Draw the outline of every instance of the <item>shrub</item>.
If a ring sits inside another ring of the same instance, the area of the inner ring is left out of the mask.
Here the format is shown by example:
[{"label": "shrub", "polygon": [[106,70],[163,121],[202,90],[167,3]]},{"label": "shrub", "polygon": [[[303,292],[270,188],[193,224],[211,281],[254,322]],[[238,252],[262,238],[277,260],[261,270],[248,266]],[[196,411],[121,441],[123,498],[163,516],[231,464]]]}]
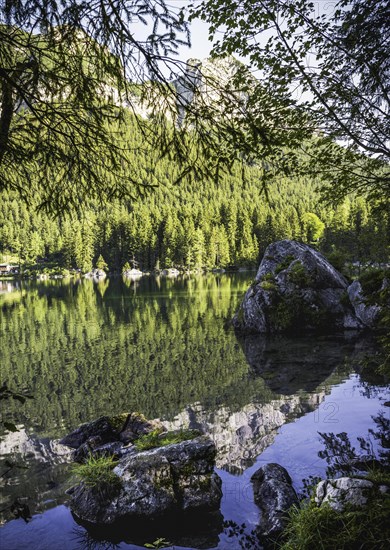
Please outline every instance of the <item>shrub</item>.
[{"label": "shrub", "polygon": [[361,274],[359,278],[359,282],[361,283],[364,295],[368,296],[379,291],[382,285],[384,277],[390,277],[390,273],[389,270],[377,269],[370,269]]},{"label": "shrub", "polygon": [[298,286],[302,288],[310,286],[312,280],[305,267],[299,262],[296,262],[291,268],[289,272],[288,277],[289,281]]},{"label": "shrub", "polygon": [[276,274],[277,274],[284,270],[288,268],[294,259],[295,259],[293,255],[287,255],[276,267],[274,271],[275,273]]}]

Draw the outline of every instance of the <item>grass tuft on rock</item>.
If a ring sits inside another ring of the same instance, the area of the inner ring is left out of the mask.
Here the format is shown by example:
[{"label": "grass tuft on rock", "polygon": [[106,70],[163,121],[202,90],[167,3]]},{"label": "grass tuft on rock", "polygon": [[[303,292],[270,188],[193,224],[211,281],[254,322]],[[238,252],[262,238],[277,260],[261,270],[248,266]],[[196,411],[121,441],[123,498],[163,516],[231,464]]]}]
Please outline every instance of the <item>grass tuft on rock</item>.
[{"label": "grass tuft on rock", "polygon": [[121,482],[119,477],[113,472],[113,468],[119,463],[111,456],[101,456],[97,457],[90,455],[84,464],[73,464],[73,471],[76,476],[87,485],[91,487],[104,486],[102,485],[111,486],[120,485]]}]

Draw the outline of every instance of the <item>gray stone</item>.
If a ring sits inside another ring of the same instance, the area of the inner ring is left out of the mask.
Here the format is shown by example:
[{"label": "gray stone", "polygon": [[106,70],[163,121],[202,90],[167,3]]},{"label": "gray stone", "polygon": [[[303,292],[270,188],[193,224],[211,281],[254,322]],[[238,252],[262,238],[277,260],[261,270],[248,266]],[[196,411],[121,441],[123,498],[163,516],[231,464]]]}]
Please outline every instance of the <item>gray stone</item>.
[{"label": "gray stone", "polygon": [[87,441],[74,451],[73,456],[73,460],[76,462],[84,462],[90,455],[99,456],[111,456],[118,457],[122,456],[123,452],[122,452],[124,445],[121,441],[115,441],[107,443],[102,444],[101,439],[98,435],[97,437],[90,437]]},{"label": "gray stone", "polygon": [[64,445],[76,449],[73,455],[73,459],[78,462],[83,462],[86,458],[92,454],[98,456],[110,454],[117,456],[121,456],[128,453],[124,446],[132,443],[140,437],[153,431],[162,432],[166,430],[159,420],[148,420],[140,413],[134,412],[132,413],[124,413],[110,417],[103,416],[91,422],[82,425],[71,433],[64,437],[60,442]]},{"label": "gray stone", "polygon": [[104,270],[96,268],[89,272],[84,275],[85,278],[91,278],[95,280],[100,280],[106,278],[107,275]]},{"label": "gray stone", "polygon": [[97,524],[110,524],[124,518],[131,517],[146,520],[171,513],[218,509],[221,498],[221,481],[217,474],[213,472],[216,452],[214,443],[207,436],[201,436],[194,439],[141,452],[135,452],[123,457],[113,471],[118,477],[118,483],[110,487],[91,487],[82,483],[74,490],[71,500],[71,509],[81,520]]},{"label": "gray stone", "polygon": [[125,423],[123,428],[119,434],[119,438],[123,443],[127,444],[136,440],[141,436],[151,433],[153,431],[163,432],[165,429],[163,425],[157,420],[147,420],[142,414],[138,413],[130,413]]},{"label": "gray stone", "polygon": [[315,501],[320,507],[326,504],[336,511],[342,512],[347,505],[359,507],[366,505],[369,497],[374,489],[374,485],[371,481],[363,479],[358,479],[347,477],[343,477],[338,479],[332,479],[321,481],[316,488]]},{"label": "gray stone", "polygon": [[237,330],[247,333],[269,333],[320,330],[329,332],[342,329],[358,329],[364,326],[357,317],[348,299],[346,279],[318,252],[309,246],[295,241],[285,240],[268,245],[261,263],[254,282],[248,290],[240,307],[233,320],[233,324]]},{"label": "gray stone", "polygon": [[72,448],[77,449],[92,437],[100,437],[99,445],[100,444],[111,441],[115,439],[115,433],[108,416],[103,416],[91,422],[83,424],[59,441],[61,444]]},{"label": "gray stone", "polygon": [[182,126],[188,109],[193,101],[195,93],[201,84],[202,78],[200,68],[202,64],[200,60],[194,59],[189,59],[186,64],[186,68],[178,78],[172,82],[176,90],[177,98],[176,104],[178,113],[176,123],[178,127]]},{"label": "gray stone", "polygon": [[260,538],[277,537],[281,534],[287,523],[287,513],[291,506],[298,503],[298,499],[295,490],[293,489],[291,479],[287,471],[281,466],[274,463],[270,463],[258,469],[253,475],[251,479],[253,486],[255,502],[259,505],[262,513],[260,525],[257,527],[256,532]]}]

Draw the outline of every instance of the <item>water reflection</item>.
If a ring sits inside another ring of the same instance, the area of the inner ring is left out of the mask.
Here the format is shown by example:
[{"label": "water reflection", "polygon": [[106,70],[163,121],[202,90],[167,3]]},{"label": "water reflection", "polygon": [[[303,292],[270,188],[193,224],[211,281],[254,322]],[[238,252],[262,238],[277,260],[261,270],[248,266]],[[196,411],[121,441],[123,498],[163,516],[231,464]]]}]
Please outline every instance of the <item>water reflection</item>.
[{"label": "water reflection", "polygon": [[222,515],[218,512],[213,513],[183,515],[171,517],[166,517],[162,520],[149,520],[144,523],[139,521],[130,523],[123,521],[112,526],[101,527],[85,525],[74,517],[75,521],[79,523],[80,527],[73,530],[76,549],[84,549],[103,550],[114,548],[118,548],[121,543],[126,543],[130,545],[138,545],[143,547],[145,542],[151,544],[158,539],[165,540],[165,546],[176,546],[193,548],[198,550],[216,547],[219,541],[219,535],[224,528]]},{"label": "water reflection", "polygon": [[[72,484],[65,455],[55,441],[81,423],[105,414],[139,410],[150,418],[160,417],[169,428],[188,427],[199,428],[212,437],[217,445],[217,467],[230,474],[241,475],[253,466],[258,456],[271,446],[279,429],[285,424],[317,409],[334,386],[347,378],[358,355],[370,347],[371,343],[355,336],[288,339],[253,336],[238,340],[228,323],[249,283],[248,274],[167,279],[143,278],[135,284],[119,279],[107,279],[101,282],[79,281],[72,283],[61,281],[29,282],[8,286],[0,296],[2,311],[1,342],[3,353],[3,374],[10,387],[16,386],[29,387],[35,399],[21,406],[14,402],[6,414],[24,426],[19,432],[0,436],[0,450],[4,459],[25,464],[29,470],[14,470],[1,480],[3,492],[1,509],[8,508],[3,515],[9,518],[9,507],[15,499],[28,497],[29,508],[36,513],[66,501],[65,489]],[[214,527],[210,525],[196,542],[188,527],[177,539],[181,544],[201,548],[214,544],[223,531],[220,518]],[[107,540],[107,533],[90,532],[89,538],[82,529],[86,549],[92,541]],[[120,540],[129,540],[129,535],[123,532]],[[174,534],[166,532],[166,539],[171,540]],[[111,538],[112,543],[117,544],[119,539]]]},{"label": "water reflection", "polygon": [[[356,353],[356,342],[352,340],[324,339],[316,341],[283,339],[283,344],[289,351],[290,360],[295,368],[289,368],[285,352],[278,339],[266,342],[261,338],[257,341],[251,340],[249,349],[251,353],[248,358],[249,364],[246,375],[238,379],[235,387],[243,402],[238,408],[235,398],[230,404],[225,402],[218,406],[212,401],[205,400],[189,404],[178,412],[173,419],[163,419],[168,429],[178,429],[182,427],[196,428],[208,434],[215,441],[217,449],[216,466],[238,476],[254,464],[258,456],[272,444],[279,428],[286,423],[318,408],[332,387],[347,377],[351,368],[343,361],[348,351],[351,357]],[[15,499],[29,495],[31,509],[36,511],[65,501],[65,491],[71,482],[66,464],[70,459],[67,449],[59,445],[58,441],[29,433],[24,427],[18,432],[5,435],[0,443],[0,450],[3,457],[27,464],[28,470],[10,474],[5,481],[4,502],[8,507]],[[318,354],[313,356],[313,344]],[[330,354],[327,359],[326,348]]]},{"label": "water reflection", "polygon": [[363,338],[359,332],[348,331],[343,334],[328,336],[310,334],[306,337],[291,338],[280,336],[266,337],[262,335],[236,335],[254,375],[261,376],[272,391],[288,395],[304,390],[308,392],[315,390],[321,381],[327,380],[337,368],[344,368],[347,364],[356,366],[363,353],[367,353],[373,348],[373,344],[368,337]]}]

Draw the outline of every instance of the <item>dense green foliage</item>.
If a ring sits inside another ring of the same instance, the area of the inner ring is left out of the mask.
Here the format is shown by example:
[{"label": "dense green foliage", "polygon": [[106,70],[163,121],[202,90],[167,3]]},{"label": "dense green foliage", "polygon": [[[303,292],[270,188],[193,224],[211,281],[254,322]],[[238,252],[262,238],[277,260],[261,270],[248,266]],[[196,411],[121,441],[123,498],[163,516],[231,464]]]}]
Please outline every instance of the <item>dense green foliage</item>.
[{"label": "dense green foliage", "polygon": [[[208,23],[211,37],[215,39],[213,54],[218,55],[242,55],[258,79],[255,83],[249,71],[237,80],[237,87],[250,93],[246,117],[238,118],[238,124],[245,125],[247,146],[255,151],[259,141],[267,148],[283,150],[290,147],[292,155],[286,163],[292,169],[303,168],[296,152],[305,148],[308,154],[306,170],[321,177],[329,197],[342,196],[352,191],[365,191],[377,198],[384,198],[389,195],[390,173],[389,121],[390,81],[389,76],[388,3],[383,0],[339,0],[330,4],[308,0],[263,0],[257,3],[250,0],[232,0],[225,5],[224,1],[205,0],[193,4],[193,17],[200,17]],[[274,158],[283,167],[284,154],[277,160],[275,150]],[[344,146],[339,148],[335,144],[336,140]]]},{"label": "dense green foliage", "polygon": [[218,183],[212,178],[193,181],[189,178],[183,180],[178,187],[172,184],[180,172],[179,163],[165,159],[156,165],[156,154],[150,147],[141,148],[142,135],[134,118],[129,116],[127,122],[128,137],[138,154],[133,157],[134,169],[141,180],[155,188],[141,199],[124,202],[113,201],[104,205],[93,203],[79,218],[67,216],[55,219],[36,209],[42,199],[38,194],[30,208],[19,201],[17,195],[9,191],[1,194],[0,216],[2,223],[0,231],[0,249],[6,262],[9,255],[19,263],[35,263],[37,259],[48,258],[47,267],[58,264],[65,268],[78,268],[84,271],[107,263],[110,270],[120,271],[125,264],[134,260],[141,269],[149,269],[179,266],[188,268],[217,267],[248,265],[256,266],[266,247],[270,242],[286,237],[311,243],[331,255],[331,260],[343,264],[344,260],[370,262],[384,262],[388,257],[390,218],[388,212],[377,210],[362,198],[349,198],[337,206],[320,204],[314,179],[276,177],[269,188],[268,199],[261,191],[262,170],[257,167],[246,166],[243,183],[240,165],[233,165],[231,173],[221,174]]},{"label": "dense green foliage", "polygon": [[[162,101],[154,102],[153,113],[157,118],[162,109],[165,113],[174,103],[174,95],[163,72],[169,65],[173,70],[178,62],[171,59],[181,44],[188,43],[187,25],[174,9],[169,11],[163,0],[112,0],[96,1],[64,0],[59,3],[48,0],[30,0],[26,2],[0,1],[0,189],[17,190],[24,201],[30,201],[38,193],[41,205],[52,211],[61,212],[72,207],[80,207],[90,198],[103,200],[135,194],[143,185],[132,165],[133,149],[124,136],[126,127],[123,116],[123,106],[133,109],[139,102],[138,83],[153,80],[154,85],[144,89],[149,103],[157,90]],[[158,139],[158,133],[143,123],[144,138]]]}]

